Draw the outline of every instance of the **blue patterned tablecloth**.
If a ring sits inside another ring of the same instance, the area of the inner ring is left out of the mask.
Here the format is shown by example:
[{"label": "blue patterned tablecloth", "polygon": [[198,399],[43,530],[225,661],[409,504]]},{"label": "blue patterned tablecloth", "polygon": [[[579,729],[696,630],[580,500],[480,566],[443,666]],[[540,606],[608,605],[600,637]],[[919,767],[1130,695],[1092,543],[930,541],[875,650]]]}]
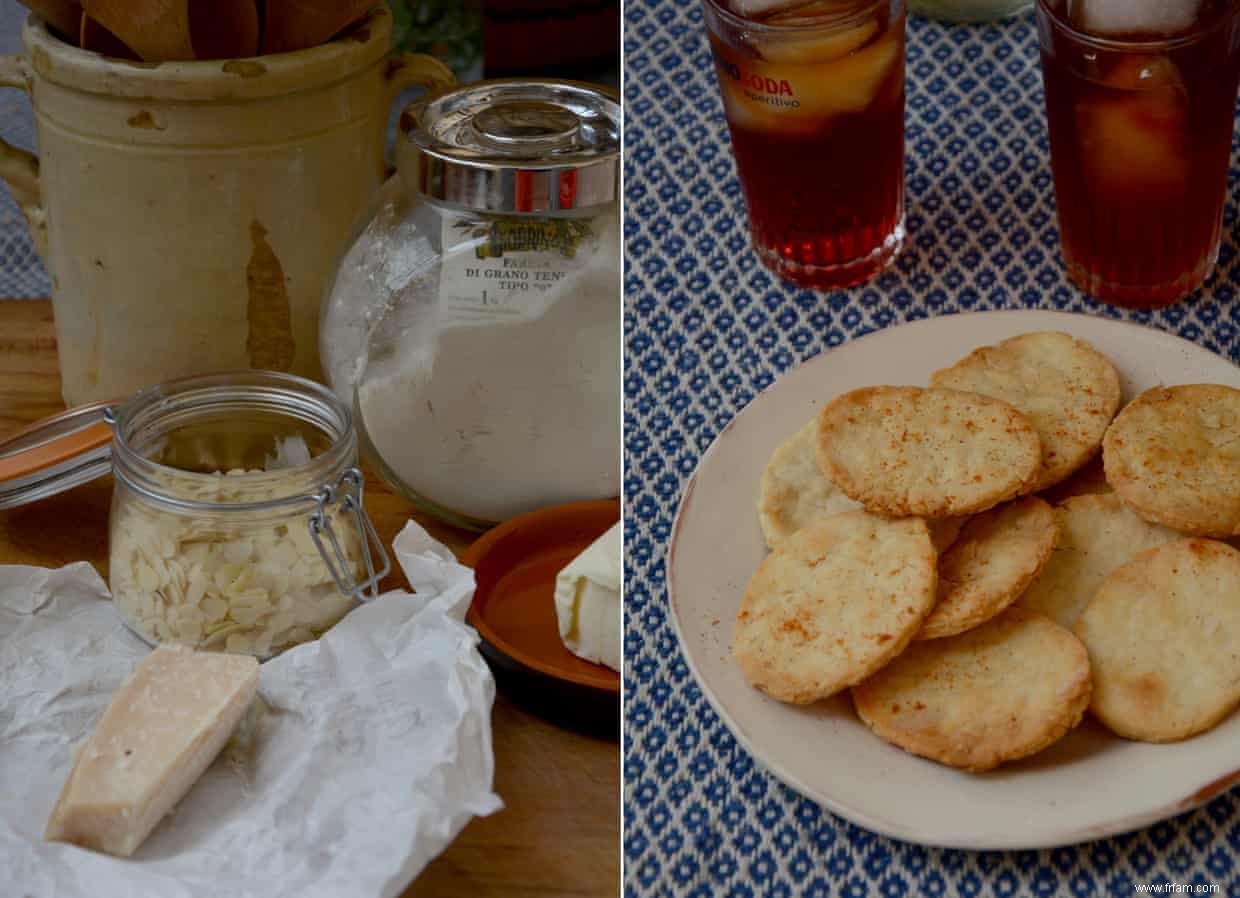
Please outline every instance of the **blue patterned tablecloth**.
[{"label": "blue patterned tablecloth", "polygon": [[1240,363],[1240,268],[1237,264],[1237,169],[1233,163],[1219,271],[1201,296],[1157,313],[1122,313],[1095,303],[1067,284],[1059,255],[1036,36],[1031,17],[1003,25],[948,27],[911,19],[907,57],[908,240],[895,268],[864,286],[820,294],[784,285],[761,266],[748,243],[743,205],[698,2],[691,0],[629,0],[626,4],[626,374],[626,589],[624,799],[625,894],[631,898],[941,896],[1130,896],[1140,883],[1218,884],[1223,895],[1240,895],[1240,793],[1232,791],[1196,811],[1130,835],[1052,851],[978,853],[924,848],[880,837],[834,816],[765,773],[719,721],[685,664],[668,616],[664,556],[680,491],[715,435],[755,394],[804,359],[867,332],[918,318],[969,310],[1023,307],[1071,310],[1126,318],[1180,334]]}]

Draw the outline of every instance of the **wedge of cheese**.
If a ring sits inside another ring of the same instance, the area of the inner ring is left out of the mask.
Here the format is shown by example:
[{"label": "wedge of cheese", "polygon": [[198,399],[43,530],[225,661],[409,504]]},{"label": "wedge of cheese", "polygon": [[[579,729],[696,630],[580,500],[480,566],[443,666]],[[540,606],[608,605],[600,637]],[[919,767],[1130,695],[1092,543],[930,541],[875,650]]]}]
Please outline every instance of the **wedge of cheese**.
[{"label": "wedge of cheese", "polygon": [[583,659],[619,670],[621,662],[621,525],[617,523],[558,573],[555,588],[555,602],[560,635],[567,649]]},{"label": "wedge of cheese", "polygon": [[160,646],[142,660],[114,696],[92,735],[77,751],[74,764],[53,811],[45,835],[46,840],[67,842],[118,856],[130,856],[218,755],[257,692],[259,663],[251,657]]}]

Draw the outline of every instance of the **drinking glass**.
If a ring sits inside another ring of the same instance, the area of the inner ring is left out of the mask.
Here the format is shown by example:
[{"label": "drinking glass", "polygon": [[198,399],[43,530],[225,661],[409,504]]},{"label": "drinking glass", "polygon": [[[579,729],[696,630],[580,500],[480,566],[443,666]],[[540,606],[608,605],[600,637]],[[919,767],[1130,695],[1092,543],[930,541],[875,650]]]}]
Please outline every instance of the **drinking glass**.
[{"label": "drinking glass", "polygon": [[1218,256],[1240,67],[1236,27],[1238,6],[1219,0],[1114,4],[1105,0],[1038,0],[1037,10],[1054,183],[1063,257],[1070,279],[1084,291],[1105,302],[1132,308],[1159,307],[1184,299],[1211,275]]},{"label": "drinking glass", "polygon": [[764,264],[789,281],[812,288],[838,288],[864,281],[892,263],[903,242],[903,141],[905,13],[903,0],[813,0],[760,15],[741,16],[721,0],[702,0],[755,250]]}]

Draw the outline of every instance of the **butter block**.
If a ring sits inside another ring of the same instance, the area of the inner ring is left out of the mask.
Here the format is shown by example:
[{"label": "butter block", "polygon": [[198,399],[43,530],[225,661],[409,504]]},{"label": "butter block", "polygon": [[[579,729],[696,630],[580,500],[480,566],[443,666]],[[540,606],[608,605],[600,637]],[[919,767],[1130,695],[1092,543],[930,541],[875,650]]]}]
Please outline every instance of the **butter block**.
[{"label": "butter block", "polygon": [[257,660],[247,656],[194,651],[161,645],[140,662],[113,697],[92,735],[76,752],[74,764],[50,818],[44,838],[69,843],[123,857],[130,856],[215,759],[256,694],[259,676]]},{"label": "butter block", "polygon": [[619,672],[621,663],[621,524],[617,523],[560,571],[556,579],[555,602],[560,635],[569,651],[588,661],[605,665]]}]

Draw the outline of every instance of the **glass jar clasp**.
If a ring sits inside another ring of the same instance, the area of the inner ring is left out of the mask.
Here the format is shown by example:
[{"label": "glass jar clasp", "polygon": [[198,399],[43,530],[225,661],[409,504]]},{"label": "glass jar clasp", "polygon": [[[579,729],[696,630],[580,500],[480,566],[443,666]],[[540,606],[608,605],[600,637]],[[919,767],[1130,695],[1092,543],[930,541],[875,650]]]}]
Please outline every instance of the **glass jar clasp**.
[{"label": "glass jar clasp", "polygon": [[[391,570],[390,559],[374,526],[364,507],[364,476],[358,468],[352,467],[342,473],[336,483],[325,485],[315,498],[317,505],[308,522],[312,540],[341,592],[359,601],[377,598],[379,594],[378,584]],[[352,512],[361,538],[361,553],[367,578],[359,582],[352,574],[349,560],[327,513],[329,507],[338,503],[345,512]],[[376,568],[372,545],[377,552],[380,565]]]}]

